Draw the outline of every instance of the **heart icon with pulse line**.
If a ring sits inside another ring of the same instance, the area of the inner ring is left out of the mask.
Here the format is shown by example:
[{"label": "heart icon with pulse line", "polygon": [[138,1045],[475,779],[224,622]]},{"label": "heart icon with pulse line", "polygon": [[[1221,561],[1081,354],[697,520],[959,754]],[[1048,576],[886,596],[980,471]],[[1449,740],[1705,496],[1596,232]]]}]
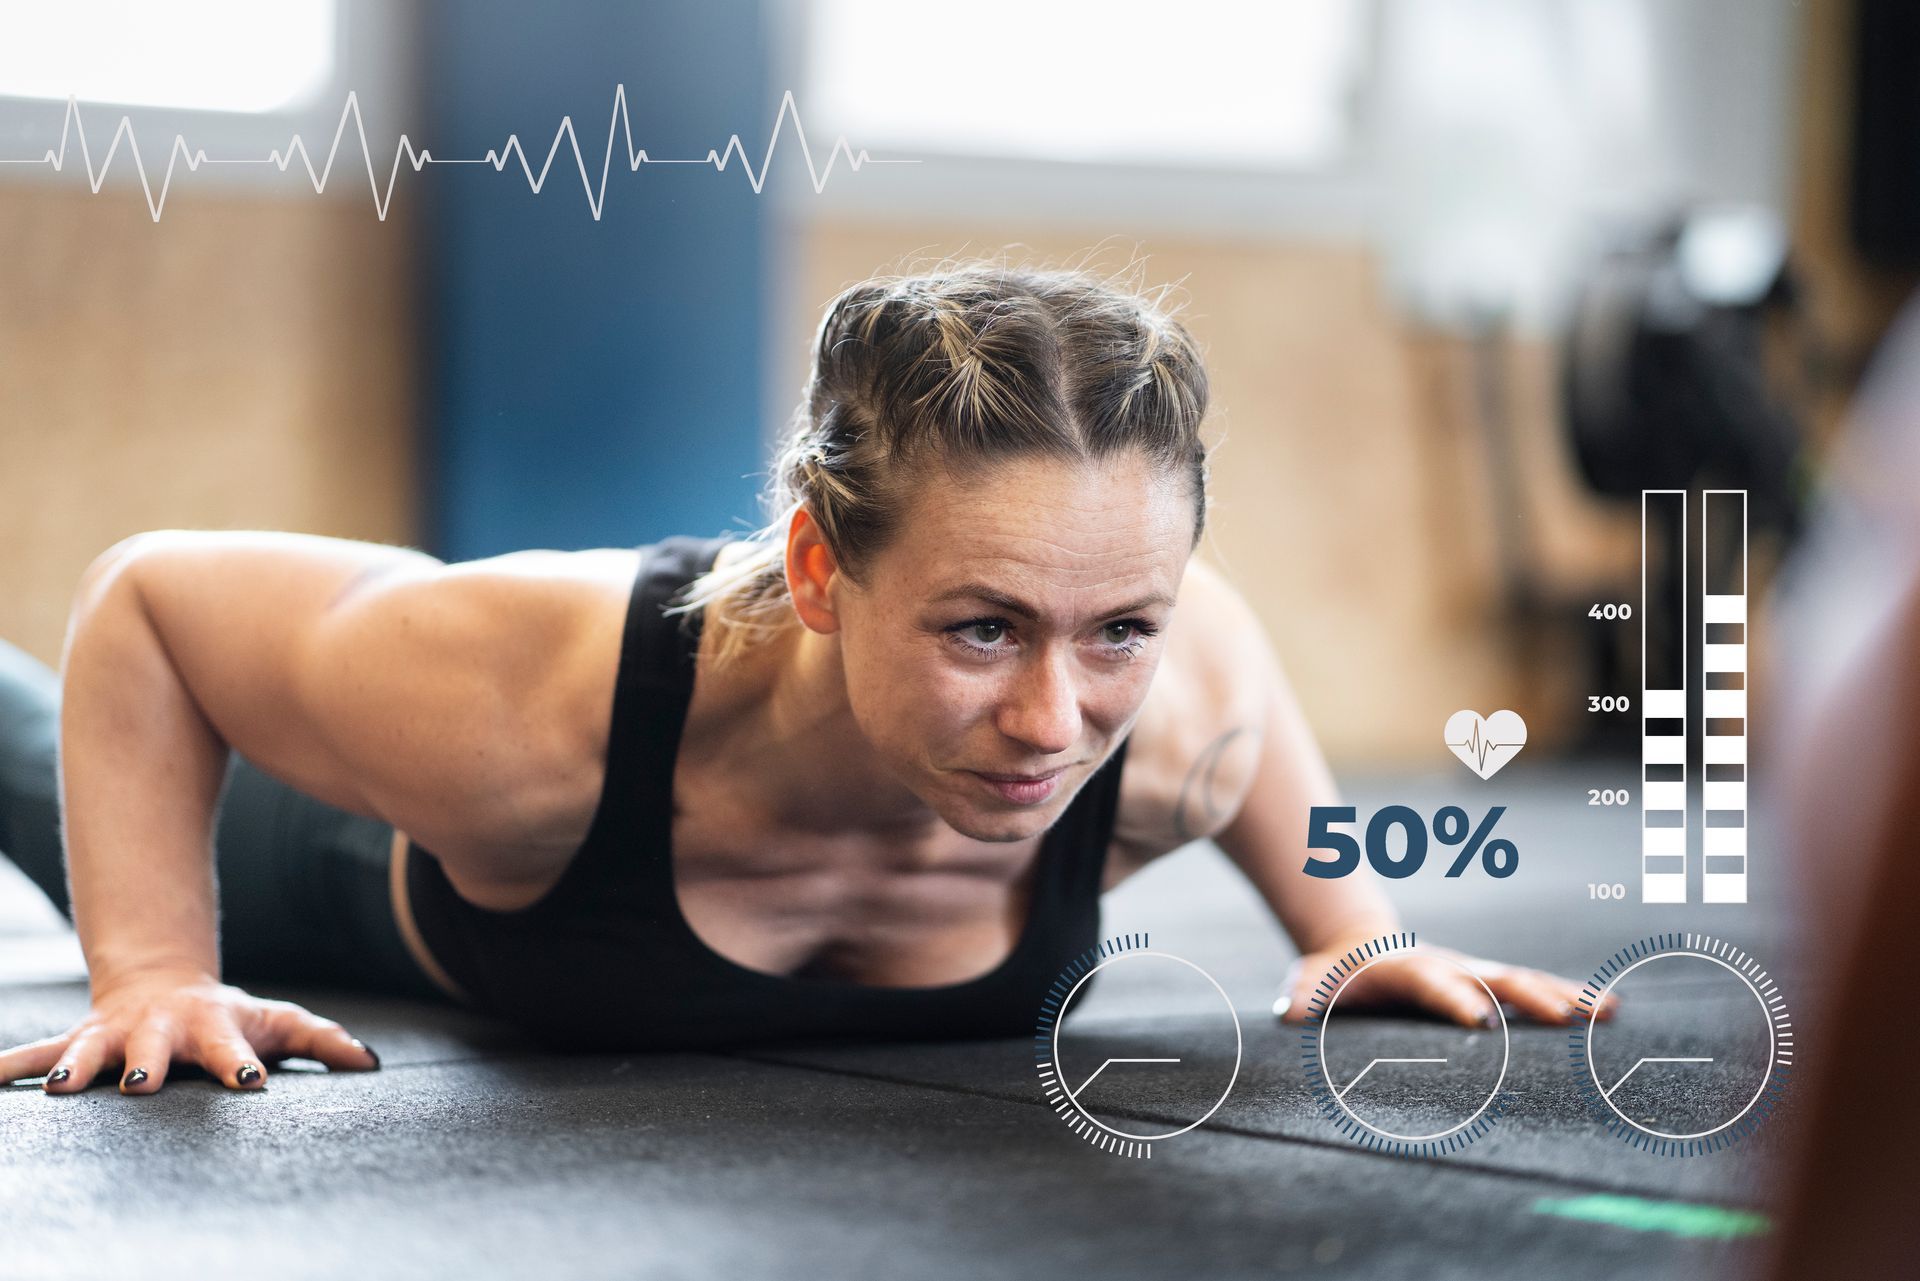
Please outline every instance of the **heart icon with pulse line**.
[{"label": "heart icon with pulse line", "polygon": [[1485,717],[1472,710],[1461,710],[1450,716],[1445,725],[1444,738],[1447,747],[1469,768],[1484,780],[1490,778],[1515,757],[1526,743],[1527,731],[1524,721],[1516,712],[1503,709]]}]

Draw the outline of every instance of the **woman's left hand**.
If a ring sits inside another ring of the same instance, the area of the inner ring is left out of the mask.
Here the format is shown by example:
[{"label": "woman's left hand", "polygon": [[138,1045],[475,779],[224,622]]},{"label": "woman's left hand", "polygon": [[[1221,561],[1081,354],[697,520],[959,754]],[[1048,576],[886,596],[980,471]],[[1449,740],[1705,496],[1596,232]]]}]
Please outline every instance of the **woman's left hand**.
[{"label": "woman's left hand", "polygon": [[[1473,957],[1450,949],[1421,945],[1418,951],[1405,956],[1388,955],[1346,982],[1340,997],[1342,1008],[1411,1005],[1463,1026],[1490,1027],[1500,1022],[1487,993],[1528,1020],[1565,1026],[1583,1017],[1577,1006],[1585,985],[1544,972]],[[1283,979],[1275,1010],[1288,1023],[1306,1021],[1316,989],[1352,948],[1343,946],[1306,954],[1294,962]],[[1596,1014],[1601,1019],[1612,1017],[1617,1001],[1609,995]]]}]

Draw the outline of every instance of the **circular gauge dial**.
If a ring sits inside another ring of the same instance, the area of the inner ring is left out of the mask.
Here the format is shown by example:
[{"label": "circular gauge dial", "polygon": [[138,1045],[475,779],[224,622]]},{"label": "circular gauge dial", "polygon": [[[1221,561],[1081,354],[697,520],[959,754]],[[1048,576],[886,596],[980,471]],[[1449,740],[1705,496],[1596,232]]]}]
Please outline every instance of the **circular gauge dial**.
[{"label": "circular gauge dial", "polygon": [[[1223,989],[1206,971],[1183,958],[1148,948],[1146,934],[1111,939],[1070,962],[1055,982],[1040,1012],[1035,1041],[1036,1071],[1049,1104],[1076,1134],[1102,1150],[1128,1157],[1151,1158],[1152,1145],[1187,1133],[1212,1116],[1229,1095],[1240,1070],[1243,1042],[1237,1014]],[[1151,1008],[1159,1014],[1150,1036],[1139,1033],[1137,1017],[1111,1031],[1097,1024],[1065,1029],[1066,1016],[1085,1003],[1095,981],[1126,992],[1130,1008]]]},{"label": "circular gauge dial", "polygon": [[[1710,936],[1688,933],[1653,936],[1622,949],[1593,975],[1578,1005],[1587,1021],[1571,1038],[1572,1061],[1581,1090],[1595,1114],[1617,1135],[1648,1150],[1667,1155],[1694,1155],[1723,1148],[1752,1132],[1772,1109],[1793,1062],[1793,1032],[1783,997],[1764,969],[1737,947]],[[1595,1021],[1590,1014],[1606,997],[1618,998],[1613,1018]]]},{"label": "circular gauge dial", "polygon": [[1480,976],[1452,955],[1419,948],[1410,932],[1375,939],[1342,957],[1318,985],[1303,1032],[1303,1056],[1316,1100],[1339,1131],[1362,1146],[1403,1155],[1426,1155],[1455,1150],[1485,1134],[1505,1109],[1503,1091],[1510,1059],[1510,1041],[1503,1011],[1492,1028],[1475,1029],[1446,1024],[1362,1017],[1342,997],[1374,967],[1425,957],[1455,967],[1481,987],[1494,1011],[1500,1006]]}]

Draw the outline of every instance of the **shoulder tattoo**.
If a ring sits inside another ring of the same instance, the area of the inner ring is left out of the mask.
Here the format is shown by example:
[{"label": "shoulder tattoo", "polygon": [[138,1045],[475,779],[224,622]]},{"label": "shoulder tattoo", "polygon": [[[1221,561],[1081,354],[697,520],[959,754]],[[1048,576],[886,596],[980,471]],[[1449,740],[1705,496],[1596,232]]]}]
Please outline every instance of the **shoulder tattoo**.
[{"label": "shoulder tattoo", "polygon": [[1231,788],[1222,786],[1218,768],[1229,749],[1244,739],[1257,745],[1261,732],[1256,728],[1236,726],[1219,735],[1201,750],[1185,776],[1171,818],[1172,831],[1182,844],[1198,839],[1219,829],[1237,799]]}]

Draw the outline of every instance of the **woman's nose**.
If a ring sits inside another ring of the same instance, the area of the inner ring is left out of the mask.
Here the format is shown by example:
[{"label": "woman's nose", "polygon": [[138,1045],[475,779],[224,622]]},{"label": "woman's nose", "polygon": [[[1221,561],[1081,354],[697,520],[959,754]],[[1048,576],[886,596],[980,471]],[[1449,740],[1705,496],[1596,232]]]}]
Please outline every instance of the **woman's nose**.
[{"label": "woman's nose", "polygon": [[1040,754],[1056,754],[1069,750],[1080,737],[1081,717],[1078,692],[1069,654],[1041,654],[1025,664],[1001,709],[999,729]]}]

